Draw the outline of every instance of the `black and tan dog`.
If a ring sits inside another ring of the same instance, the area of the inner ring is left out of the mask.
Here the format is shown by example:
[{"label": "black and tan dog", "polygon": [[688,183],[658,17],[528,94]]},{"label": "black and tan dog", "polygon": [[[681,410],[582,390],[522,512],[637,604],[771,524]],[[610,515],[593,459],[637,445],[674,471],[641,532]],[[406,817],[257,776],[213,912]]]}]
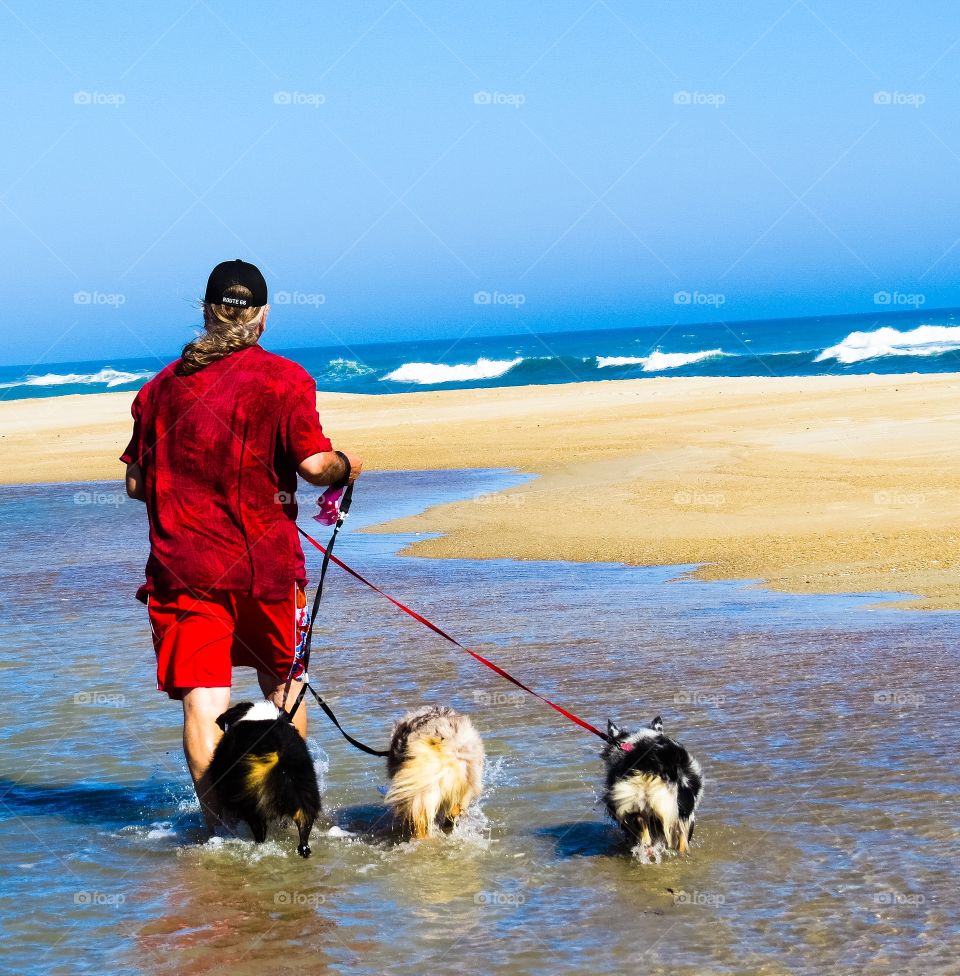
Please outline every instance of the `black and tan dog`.
[{"label": "black and tan dog", "polygon": [[210,767],[210,779],[225,816],[247,822],[257,843],[266,840],[268,824],[281,818],[290,818],[296,824],[299,834],[298,854],[305,858],[310,856],[309,838],[315,820],[322,806],[315,770],[305,743],[287,716],[280,717],[279,709],[269,701],[255,703],[243,702],[232,706],[216,720],[224,734],[217,746]]},{"label": "black and tan dog", "polygon": [[607,729],[611,740],[601,754],[607,766],[606,788],[604,798],[608,811],[629,837],[650,851],[659,844],[682,853],[688,851],[695,824],[695,812],[703,792],[703,775],[699,764],[682,745],[664,734],[661,719],[658,715],[646,728],[630,734],[610,721]]},{"label": "black and tan dog", "polygon": [[386,801],[396,816],[412,833],[415,838],[424,838],[433,833],[439,823],[446,825],[454,822],[481,793],[485,748],[470,719],[448,707],[426,706],[405,715],[395,726],[390,744],[387,766],[391,781]]}]

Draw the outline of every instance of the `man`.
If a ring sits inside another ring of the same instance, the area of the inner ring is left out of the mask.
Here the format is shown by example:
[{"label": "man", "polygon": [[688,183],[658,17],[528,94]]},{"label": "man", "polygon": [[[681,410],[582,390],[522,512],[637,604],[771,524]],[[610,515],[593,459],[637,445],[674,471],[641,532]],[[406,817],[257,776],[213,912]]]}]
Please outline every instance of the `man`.
[{"label": "man", "polygon": [[[345,485],[361,474],[362,460],[334,451],[317,415],[315,382],[302,367],[259,346],[269,312],[267,285],[258,268],[239,260],[218,264],[209,277],[203,305],[204,333],[184,347],[181,357],[142,387],[133,404],[133,435],[125,453],[127,494],[146,503],[152,547],[138,598],[147,603],[157,661],[157,688],[183,704],[183,748],[206,822],[212,830],[219,818],[207,771],[221,732],[214,720],[229,707],[232,667],[255,667],[263,695],[280,706],[297,647],[306,633],[305,563],[295,524],[297,474],[314,486]],[[306,736],[306,708],[300,708],[294,720],[299,732]],[[300,688],[298,681],[289,693],[292,702]]]}]

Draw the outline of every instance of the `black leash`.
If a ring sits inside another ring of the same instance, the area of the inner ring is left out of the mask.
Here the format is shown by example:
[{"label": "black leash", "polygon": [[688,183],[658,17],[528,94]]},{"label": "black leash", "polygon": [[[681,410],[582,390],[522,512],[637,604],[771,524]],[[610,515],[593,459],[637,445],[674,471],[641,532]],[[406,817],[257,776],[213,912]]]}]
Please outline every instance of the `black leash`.
[{"label": "black leash", "polygon": [[289,716],[291,720],[308,689],[315,699],[320,707],[346,740],[357,749],[369,755],[377,757],[385,757],[389,756],[389,751],[378,751],[356,739],[344,730],[331,708],[308,682],[304,682]]},{"label": "black leash", "polygon": [[[308,689],[326,715],[349,743],[359,750],[376,757],[385,757],[389,755],[389,751],[378,751],[358,740],[345,731],[330,707],[312,686],[309,679],[309,667],[313,630],[321,602],[324,584],[330,561],[330,557],[340,530],[349,512],[352,502],[354,482],[347,484],[340,505],[339,514],[324,555],[301,658],[303,670],[302,686],[289,714],[285,711],[296,660],[292,664],[287,680],[280,709],[282,720],[291,721],[302,703]],[[302,529],[297,525],[298,532],[306,536]],[[347,462],[347,477],[349,477],[349,462]]]}]

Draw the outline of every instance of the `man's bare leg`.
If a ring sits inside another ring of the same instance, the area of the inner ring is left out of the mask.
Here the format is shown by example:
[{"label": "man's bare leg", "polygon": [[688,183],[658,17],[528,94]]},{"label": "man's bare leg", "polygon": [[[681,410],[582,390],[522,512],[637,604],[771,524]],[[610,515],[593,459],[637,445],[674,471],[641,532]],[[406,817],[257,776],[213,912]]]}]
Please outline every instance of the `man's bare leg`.
[{"label": "man's bare leg", "polygon": [[186,691],[182,700],[184,717],[183,744],[186,758],[207,828],[211,833],[220,822],[220,810],[209,780],[209,768],[215,748],[223,734],[215,721],[229,706],[231,689],[227,687],[200,687]]},{"label": "man's bare leg", "polygon": [[[258,681],[265,698],[273,702],[278,708],[282,707],[285,680],[278,680],[275,675],[258,671]],[[305,698],[293,718],[293,724],[303,739],[307,737],[307,703]],[[286,704],[286,711],[290,710],[299,695],[302,686],[302,682],[294,680],[291,685]]]}]

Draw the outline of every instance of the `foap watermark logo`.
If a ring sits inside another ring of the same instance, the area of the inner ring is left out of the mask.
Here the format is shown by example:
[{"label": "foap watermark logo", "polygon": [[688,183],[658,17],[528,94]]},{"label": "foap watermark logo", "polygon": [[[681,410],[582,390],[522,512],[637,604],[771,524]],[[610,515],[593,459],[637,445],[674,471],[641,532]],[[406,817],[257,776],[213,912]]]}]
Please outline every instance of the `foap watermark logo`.
[{"label": "foap watermark logo", "polygon": [[527,703],[527,695],[521,691],[508,691],[490,692],[475,690],[472,695],[475,704],[486,707],[493,707],[506,706],[517,707]]},{"label": "foap watermark logo", "polygon": [[674,305],[705,306],[719,307],[725,304],[726,296],[724,293],[681,290],[674,293],[673,298]]},{"label": "foap watermark logo", "polygon": [[109,93],[97,91],[90,91],[83,90],[74,92],[73,97],[73,104],[80,106],[97,106],[117,108],[126,103],[126,96],[122,93]]},{"label": "foap watermark logo", "polygon": [[475,893],[473,900],[475,905],[496,908],[516,908],[525,904],[526,900],[525,896],[522,892],[486,891]]},{"label": "foap watermark logo", "polygon": [[873,696],[873,701],[875,705],[917,708],[923,706],[926,700],[924,694],[910,689],[886,689],[875,692]]},{"label": "foap watermark logo", "polygon": [[322,293],[306,293],[298,291],[289,292],[287,291],[280,291],[275,293],[273,303],[277,305],[308,306],[318,307],[326,303],[326,296]]},{"label": "foap watermark logo", "polygon": [[875,905],[882,906],[909,906],[913,907],[925,904],[926,900],[924,894],[913,892],[886,891],[874,893],[872,900]]},{"label": "foap watermark logo", "polygon": [[115,708],[124,708],[127,704],[126,696],[120,694],[100,692],[79,692],[73,695],[73,701],[75,705]]},{"label": "foap watermark logo", "polygon": [[126,896],[122,893],[115,893],[92,890],[84,890],[73,893],[73,904],[82,907],[117,907],[125,904]]},{"label": "foap watermark logo", "polygon": [[525,505],[526,496],[521,493],[481,493],[474,496],[473,503],[477,505],[493,507],[511,507],[518,508]]},{"label": "foap watermark logo", "polygon": [[726,899],[722,894],[703,892],[694,889],[690,891],[684,890],[673,892],[673,901],[675,905],[691,905],[711,907],[715,907],[724,906]]},{"label": "foap watermark logo", "polygon": [[117,507],[127,503],[129,499],[125,491],[106,491],[82,490],[74,493],[73,498],[74,504],[80,506],[96,506]]},{"label": "foap watermark logo", "polygon": [[673,93],[673,104],[680,106],[700,106],[718,108],[726,103],[726,95],[720,92],[704,92],[697,90],[692,91],[686,90],[678,90]]},{"label": "foap watermark logo", "polygon": [[473,304],[483,306],[504,306],[518,308],[522,306],[526,303],[526,297],[524,293],[505,293],[498,291],[484,291],[475,292],[473,296]]},{"label": "foap watermark logo", "polygon": [[904,92],[897,90],[878,90],[873,93],[873,104],[880,106],[902,106],[914,108],[918,108],[926,103],[926,93],[914,92]]},{"label": "foap watermark logo", "polygon": [[280,106],[284,106],[318,108],[326,103],[326,95],[322,93],[281,90],[273,93],[273,104]]},{"label": "foap watermark logo", "polygon": [[674,504],[681,507],[706,507],[719,508],[726,503],[725,493],[716,491],[705,491],[697,489],[679,490],[673,496]]},{"label": "foap watermark logo", "polygon": [[475,105],[488,106],[505,106],[517,109],[523,105],[526,100],[526,96],[521,93],[508,93],[497,91],[492,91],[482,90],[473,93],[473,102]]},{"label": "foap watermark logo", "polygon": [[296,492],[280,491],[274,494],[273,499],[274,504],[281,505],[291,505],[299,503]]},{"label": "foap watermark logo", "polygon": [[79,291],[74,293],[73,298],[74,304],[88,306],[106,306],[119,307],[125,304],[126,300],[125,294],[121,293],[108,293],[96,291]]},{"label": "foap watermark logo", "polygon": [[926,495],[922,492],[888,489],[875,492],[873,496],[874,505],[889,507],[911,507],[918,508],[926,504]]},{"label": "foap watermark logo", "polygon": [[674,697],[674,704],[681,705],[685,705],[706,706],[711,707],[723,705],[726,700],[725,696],[720,694],[703,692],[691,689],[678,691]]},{"label": "foap watermark logo", "polygon": [[317,892],[311,892],[282,890],[275,893],[273,899],[274,904],[280,906],[308,907],[315,908],[326,904],[327,900],[324,894]]},{"label": "foap watermark logo", "polygon": [[926,297],[924,293],[901,292],[896,290],[892,291],[885,290],[874,293],[873,300],[875,305],[882,306],[901,307],[918,308],[924,305],[926,301]]}]

